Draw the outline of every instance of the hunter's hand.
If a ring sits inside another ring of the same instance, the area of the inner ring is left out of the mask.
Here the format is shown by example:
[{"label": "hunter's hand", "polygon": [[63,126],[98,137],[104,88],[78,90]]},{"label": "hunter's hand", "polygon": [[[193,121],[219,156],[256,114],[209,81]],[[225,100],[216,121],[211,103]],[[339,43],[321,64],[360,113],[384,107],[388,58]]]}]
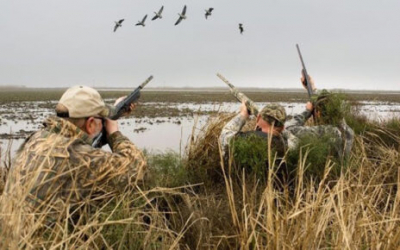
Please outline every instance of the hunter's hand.
[{"label": "hunter's hand", "polygon": [[244,101],[242,101],[242,103],[240,107],[240,114],[243,118],[248,119],[249,115],[248,108],[247,110],[246,102]]},{"label": "hunter's hand", "polygon": [[308,101],[306,105],[306,109],[311,112],[313,111],[313,107],[314,108],[312,103]]},{"label": "hunter's hand", "polygon": [[115,120],[113,120],[106,118],[103,120],[105,121],[104,126],[105,124],[105,129],[107,133],[108,136],[119,130],[118,126],[118,122]]},{"label": "hunter's hand", "polygon": [[[123,116],[127,116],[128,115],[134,110],[137,105],[137,103],[131,103],[128,111],[123,114]],[[114,106],[115,106],[126,98],[128,96],[124,96],[119,98],[115,101]]]},{"label": "hunter's hand", "polygon": [[[312,91],[315,92],[316,90],[315,84],[313,78],[309,75],[308,74],[310,82]],[[304,88],[307,90],[307,87],[305,81],[305,77],[303,73],[303,72],[302,70],[302,75],[300,79]]]}]

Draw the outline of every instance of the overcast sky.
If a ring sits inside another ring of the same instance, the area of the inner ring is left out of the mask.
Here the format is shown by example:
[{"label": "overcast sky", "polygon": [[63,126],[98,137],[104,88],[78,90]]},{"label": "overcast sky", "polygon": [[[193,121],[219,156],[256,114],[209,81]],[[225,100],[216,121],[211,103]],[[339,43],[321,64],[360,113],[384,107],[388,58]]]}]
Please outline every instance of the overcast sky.
[{"label": "overcast sky", "polygon": [[[1,0],[0,5],[0,85],[23,85],[31,87],[65,87],[81,84],[97,87],[134,87],[151,75],[155,75],[150,87],[221,87],[226,86],[215,76],[218,71],[238,87],[270,87],[287,88],[300,87],[299,81],[301,66],[295,46],[299,43],[309,74],[314,77],[319,88],[370,89],[400,90],[400,0],[394,0],[238,0],[59,0]],[[187,19],[174,26],[183,5],[187,5]],[[163,19],[150,21],[154,14],[164,4]],[[121,28],[113,33],[114,21],[125,18]],[[135,26],[136,22],[142,19],[145,14],[149,15],[146,21],[146,27]],[[214,7],[212,15],[207,21],[204,16],[205,8]],[[237,23],[243,23],[245,31],[240,35]]]}]

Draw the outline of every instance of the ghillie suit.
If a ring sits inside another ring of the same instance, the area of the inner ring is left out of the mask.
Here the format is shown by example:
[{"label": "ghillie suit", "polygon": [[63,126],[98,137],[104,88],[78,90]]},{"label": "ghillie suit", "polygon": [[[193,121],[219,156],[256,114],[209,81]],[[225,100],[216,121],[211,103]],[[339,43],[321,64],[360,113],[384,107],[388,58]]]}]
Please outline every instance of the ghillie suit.
[{"label": "ghillie suit", "polygon": [[354,139],[354,132],[347,124],[344,118],[350,112],[350,107],[344,100],[343,95],[322,90],[319,94],[313,97],[314,109],[314,120],[317,125],[315,126],[304,126],[305,122],[310,118],[313,113],[307,110],[306,110],[299,114],[295,115],[285,123],[285,129],[300,139],[305,137],[326,138],[330,141],[327,142],[334,147],[334,156],[340,159],[348,158],[351,150]]},{"label": "ghillie suit", "polygon": [[345,100],[344,94],[338,93],[333,93],[324,89],[319,91],[317,95],[313,96],[312,101],[314,106],[315,112],[317,114],[317,125],[330,125],[337,126],[341,124],[346,115],[350,113],[350,106]]},{"label": "ghillie suit", "polygon": [[54,117],[46,120],[44,128],[33,134],[27,139],[18,151],[9,174],[5,189],[1,199],[0,209],[1,215],[1,237],[0,241],[4,247],[16,248],[35,247],[43,247],[62,236],[58,235],[54,229],[67,233],[68,228],[86,223],[85,216],[91,208],[102,202],[109,200],[117,193],[123,192],[126,188],[135,186],[138,180],[142,179],[146,164],[144,157],[141,151],[124,136],[120,132],[116,132],[109,136],[108,140],[112,153],[91,147],[92,141],[85,132],[66,120]]},{"label": "ghillie suit", "polygon": [[[329,92],[324,90],[317,95],[313,97],[314,113],[306,110],[299,114],[295,115],[285,123],[285,130],[288,131],[297,138],[295,147],[288,154],[286,158],[289,171],[295,172],[298,164],[298,160],[304,158],[300,156],[307,154],[306,162],[308,167],[305,171],[305,176],[311,176],[318,179],[323,176],[326,162],[329,159],[336,163],[330,174],[338,175],[345,160],[349,158],[354,140],[354,131],[347,124],[344,117],[350,113],[350,106],[344,100],[344,95]],[[311,126],[304,126],[305,122],[314,114],[314,123],[319,125]]]}]

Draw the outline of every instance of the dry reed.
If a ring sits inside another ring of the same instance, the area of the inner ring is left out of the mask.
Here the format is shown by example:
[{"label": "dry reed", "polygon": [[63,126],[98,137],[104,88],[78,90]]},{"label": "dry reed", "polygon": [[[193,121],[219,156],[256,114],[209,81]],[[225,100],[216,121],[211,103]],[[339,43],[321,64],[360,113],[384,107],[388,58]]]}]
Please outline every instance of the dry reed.
[{"label": "dry reed", "polygon": [[[20,199],[14,200],[12,204],[5,204],[2,200],[0,242],[3,247],[17,248],[114,249],[396,249],[400,244],[400,193],[398,186],[400,179],[399,131],[380,127],[357,136],[350,158],[341,167],[342,171],[335,180],[328,178],[334,162],[328,160],[325,165],[324,175],[318,182],[312,178],[303,178],[308,167],[307,158],[310,151],[305,149],[299,154],[295,183],[290,186],[281,184],[275,169],[271,163],[265,171],[267,183],[261,183],[250,174],[243,170],[239,179],[232,178],[232,169],[221,161],[217,139],[222,127],[233,115],[224,114],[208,124],[192,141],[182,165],[191,176],[181,182],[174,180],[175,187],[163,188],[163,182],[156,187],[136,186],[120,194],[105,193],[100,197],[92,196],[81,202],[76,210],[71,210],[71,204],[65,203],[63,211],[52,225],[46,222],[46,211],[50,211],[50,207],[44,207],[28,229],[23,222],[29,214],[23,214],[27,190],[20,190]],[[269,162],[273,162],[274,155],[269,155]],[[206,182],[206,177],[215,179],[211,182]],[[76,218],[75,213],[79,210],[81,215]],[[6,209],[12,205],[15,209]],[[218,187],[216,180],[221,181]],[[188,182],[194,185],[183,185]]]}]

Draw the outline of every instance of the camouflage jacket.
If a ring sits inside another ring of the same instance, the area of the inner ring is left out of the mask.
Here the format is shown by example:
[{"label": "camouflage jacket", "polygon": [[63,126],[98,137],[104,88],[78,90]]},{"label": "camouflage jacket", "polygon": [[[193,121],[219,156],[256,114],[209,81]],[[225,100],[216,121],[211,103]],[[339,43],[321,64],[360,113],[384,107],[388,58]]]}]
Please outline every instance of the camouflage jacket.
[{"label": "camouflage jacket", "polygon": [[[301,113],[293,116],[285,122],[285,129],[283,135],[286,136],[293,136],[297,138],[307,135],[316,136],[316,137],[329,136],[331,141],[332,142],[339,157],[348,157],[350,153],[354,139],[354,132],[346,123],[344,119],[338,126],[328,125],[308,126],[304,126],[305,122],[310,118],[312,114],[309,110],[306,110]],[[296,140],[294,146],[296,146],[297,142]]]},{"label": "camouflage jacket", "polygon": [[116,192],[122,192],[125,188],[135,185],[143,176],[146,165],[145,159],[141,151],[123,135],[119,132],[112,133],[108,140],[112,152],[107,152],[90,146],[92,141],[87,134],[68,121],[53,116],[45,121],[44,128],[34,133],[26,140],[17,153],[10,171],[1,202],[1,209],[4,214],[21,209],[25,210],[20,212],[34,215],[39,213],[62,214],[69,207],[80,206],[80,203],[96,199],[100,200]]},{"label": "camouflage jacket", "polygon": [[[222,155],[225,159],[228,155],[229,151],[229,146],[233,138],[238,135],[245,124],[246,123],[246,119],[242,116],[238,114],[227,123],[223,128],[220,135],[219,139],[219,143],[222,154]],[[296,138],[292,135],[290,133],[286,133],[286,135],[282,137],[285,145],[284,146],[285,148],[289,148],[294,147]]]},{"label": "camouflage jacket", "polygon": [[[301,113],[290,117],[285,123],[285,128],[282,134],[286,147],[290,150],[296,148],[300,136],[308,134],[314,135],[319,137],[325,135],[331,135],[336,149],[340,155],[344,154],[345,156],[349,155],[352,145],[354,137],[354,131],[343,121],[339,128],[330,125],[314,126],[307,127],[303,125],[311,116],[311,111],[306,110]],[[219,141],[223,157],[226,157],[229,151],[229,145],[232,139],[239,133],[247,120],[239,114],[230,121],[223,128],[220,136]]]}]

